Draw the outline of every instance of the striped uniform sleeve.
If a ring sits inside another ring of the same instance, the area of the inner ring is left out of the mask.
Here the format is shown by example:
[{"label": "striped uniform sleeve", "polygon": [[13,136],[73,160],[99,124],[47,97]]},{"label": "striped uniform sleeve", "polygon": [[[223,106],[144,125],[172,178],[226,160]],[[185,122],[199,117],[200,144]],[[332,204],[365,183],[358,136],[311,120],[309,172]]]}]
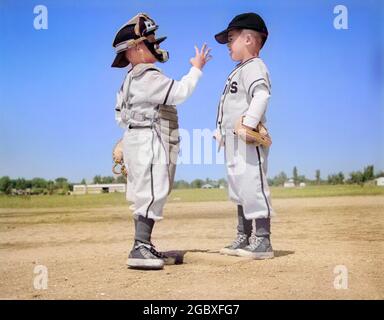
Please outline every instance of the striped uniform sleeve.
[{"label": "striped uniform sleeve", "polygon": [[159,104],[176,105],[184,102],[193,92],[202,73],[198,68],[192,67],[189,72],[179,81],[174,80],[165,76],[165,75],[160,72],[156,71],[146,73],[146,86],[144,94],[146,95],[146,100],[149,102]]},{"label": "striped uniform sleeve", "polygon": [[248,109],[243,120],[243,124],[247,126],[252,128],[256,128],[256,127],[261,120],[266,111],[270,97],[269,89],[264,84],[259,86],[258,86],[254,93]]},{"label": "striped uniform sleeve", "polygon": [[255,128],[261,120],[266,111],[270,97],[270,86],[269,77],[266,71],[256,61],[249,64],[242,72],[242,79],[245,90],[247,95],[250,100],[249,107],[245,115],[243,122],[243,124],[250,127]]}]

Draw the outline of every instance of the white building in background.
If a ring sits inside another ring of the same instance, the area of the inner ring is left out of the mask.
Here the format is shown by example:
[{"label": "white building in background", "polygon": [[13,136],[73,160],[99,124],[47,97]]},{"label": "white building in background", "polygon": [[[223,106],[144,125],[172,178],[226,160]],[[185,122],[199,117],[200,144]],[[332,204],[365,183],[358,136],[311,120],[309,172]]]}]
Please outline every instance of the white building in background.
[{"label": "white building in background", "polygon": [[210,184],[205,184],[200,188],[205,189],[211,189],[214,187]]},{"label": "white building in background", "polygon": [[304,182],[302,182],[298,185],[301,187],[306,187],[306,183]]},{"label": "white building in background", "polygon": [[287,181],[283,183],[285,184],[283,186],[286,188],[291,188],[295,187],[294,181],[292,178]]},{"label": "white building in background", "polygon": [[376,179],[375,179],[377,187],[378,186],[384,186],[384,177],[380,177]]},{"label": "white building in background", "polygon": [[126,191],[126,184],[90,184],[88,185],[74,185],[72,194],[74,195],[91,194],[96,194],[107,193],[118,192],[125,193]]}]

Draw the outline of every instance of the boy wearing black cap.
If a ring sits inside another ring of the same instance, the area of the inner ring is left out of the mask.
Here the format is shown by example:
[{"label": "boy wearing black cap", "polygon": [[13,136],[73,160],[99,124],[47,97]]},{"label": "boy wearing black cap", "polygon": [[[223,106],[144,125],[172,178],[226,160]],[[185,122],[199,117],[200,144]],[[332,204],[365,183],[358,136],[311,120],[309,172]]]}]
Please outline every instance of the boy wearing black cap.
[{"label": "boy wearing black cap", "polygon": [[135,235],[134,244],[127,261],[128,267],[147,269],[161,269],[166,263],[175,263],[173,259],[156,250],[151,241],[152,230],[155,222],[162,219],[162,214],[166,199],[172,187],[175,173],[177,155],[179,148],[178,121],[176,106],[186,100],[193,92],[202,74],[201,70],[210,58],[209,51],[204,44],[200,52],[195,46],[196,54],[190,61],[192,66],[188,74],[178,81],[166,77],[154,63],[158,61],[163,62],[168,61],[168,52],[158,46],[165,38],[155,38],[155,32],[158,28],[157,24],[147,15],[142,13],[137,15],[120,28],[115,37],[113,44],[117,54],[112,66],[121,68],[132,65],[117,95],[117,103],[115,109],[115,117],[118,124],[125,129],[123,140],[123,153],[124,163],[128,171],[127,182],[127,200],[132,201],[135,226]]},{"label": "boy wearing black cap", "polygon": [[219,104],[217,118],[217,131],[215,136],[219,141],[219,145],[224,145],[228,180],[229,198],[237,204],[238,216],[237,236],[233,243],[219,251],[223,254],[244,256],[256,259],[268,259],[274,257],[270,236],[270,218],[273,213],[266,175],[269,148],[263,145],[251,143],[239,130],[240,126],[255,130],[259,123],[264,125],[266,121],[265,115],[271,92],[271,84],[267,67],[259,57],[259,53],[268,37],[268,30],[263,20],[257,13],[247,13],[236,16],[225,30],[214,36],[220,44],[227,44],[232,60],[240,62],[229,75]]}]

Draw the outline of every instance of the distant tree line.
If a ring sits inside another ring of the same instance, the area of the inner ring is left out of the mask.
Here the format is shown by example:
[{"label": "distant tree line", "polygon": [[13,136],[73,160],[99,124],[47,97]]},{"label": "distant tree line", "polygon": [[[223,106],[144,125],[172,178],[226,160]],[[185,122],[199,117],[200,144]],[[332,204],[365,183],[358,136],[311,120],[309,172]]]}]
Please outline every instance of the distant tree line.
[{"label": "distant tree line", "polygon": [[[22,178],[12,179],[8,176],[4,176],[0,178],[0,193],[7,194],[16,194],[20,195],[25,194],[29,194],[33,195],[40,194],[49,194],[47,195],[56,194],[67,194],[71,191],[73,191],[73,186],[80,183],[73,183],[69,182],[67,178],[61,177],[54,180],[48,180],[41,178],[26,179]],[[96,184],[117,183],[126,183],[125,177],[121,176],[115,178],[111,176],[103,177],[97,174],[93,179],[92,183]],[[86,180],[82,178],[80,184],[87,184]]]},{"label": "distant tree line", "polygon": [[[93,179],[93,184],[102,184],[121,183],[126,183],[126,178],[122,175],[116,176],[118,177],[109,176],[105,176],[95,175]],[[80,184],[86,184],[85,179],[83,179]]]},{"label": "distant tree line", "polygon": [[[326,184],[330,185],[345,184],[357,184],[361,185],[365,183],[373,180],[379,177],[384,177],[384,172],[382,171],[374,175],[374,165],[369,165],[363,168],[363,170],[351,172],[347,178],[343,172],[328,175],[326,180],[321,178],[321,173],[319,169],[315,171],[315,180],[308,179],[303,175],[299,175],[296,165],[293,169],[291,178],[294,184],[298,185],[302,182],[311,185],[319,185]],[[269,184],[273,186],[283,186],[285,182],[289,180],[288,176],[284,171],[272,178],[268,179]]]},{"label": "distant tree line", "polygon": [[[88,182],[83,178],[80,183],[72,183],[68,181],[68,179],[61,177],[54,180],[46,180],[42,178],[25,179],[23,178],[12,179],[7,176],[0,177],[0,193],[7,194],[67,194],[71,191],[73,191],[73,186],[77,184],[81,184],[85,185],[90,183],[99,184],[126,183],[126,178],[121,175],[116,177],[97,175],[93,177],[92,181]],[[207,184],[211,185],[214,188],[218,188],[221,186],[226,187],[228,182],[224,179],[214,180],[207,178],[204,180],[200,179],[196,179],[191,182],[188,182],[184,180],[179,180],[174,182],[174,189],[199,188]]]},{"label": "distant tree line", "polygon": [[[346,179],[343,172],[328,175],[326,179],[322,179],[320,170],[316,170],[314,180],[308,179],[304,175],[300,175],[296,165],[293,169],[291,178],[284,172],[282,172],[272,178],[268,179],[269,186],[283,186],[285,182],[291,179],[295,185],[299,185],[302,182],[311,185],[319,185],[328,184],[332,185],[343,184],[357,184],[362,185],[379,177],[384,177],[384,171],[374,174],[374,165],[368,165],[360,171],[352,171]],[[46,180],[42,178],[25,179],[23,178],[12,179],[7,176],[0,177],[0,193],[5,194],[67,194],[73,190],[73,185],[78,184],[69,182],[67,178],[61,177],[51,180]],[[227,182],[224,178],[217,180],[206,178],[205,180],[201,179],[196,179],[190,182],[183,180],[179,180],[175,181],[173,187],[176,189],[201,188],[205,185],[209,185],[214,188],[227,187]],[[91,182],[95,184],[127,183],[125,177],[120,175],[116,177],[96,175]],[[82,179],[80,184],[87,184],[86,180]]]},{"label": "distant tree line", "polygon": [[63,177],[60,177],[54,180],[46,180],[42,178],[25,179],[23,178],[12,179],[8,176],[4,176],[0,178],[0,193],[9,194],[68,194],[69,190],[73,190],[73,184],[69,183],[67,179]]}]

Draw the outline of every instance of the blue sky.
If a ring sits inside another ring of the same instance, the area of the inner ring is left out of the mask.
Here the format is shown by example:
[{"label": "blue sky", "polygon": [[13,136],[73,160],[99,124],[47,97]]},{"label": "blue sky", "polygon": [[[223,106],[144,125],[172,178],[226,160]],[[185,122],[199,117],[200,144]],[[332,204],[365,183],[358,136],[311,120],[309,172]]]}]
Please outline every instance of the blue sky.
[{"label": "blue sky", "polygon": [[[348,173],[372,163],[378,171],[384,169],[384,117],[383,104],[384,3],[378,0],[362,1],[287,1],[283,0],[265,1],[234,0],[226,1],[151,1],[21,1],[1,0],[0,8],[0,176],[53,179],[63,175],[75,183],[83,178],[90,179],[96,174],[111,175],[111,150],[115,141],[123,134],[114,121],[115,94],[127,70],[109,68],[115,55],[111,43],[118,28],[137,12],[145,12],[152,16],[159,25],[158,35],[169,36],[162,46],[170,52],[170,61],[159,65],[167,76],[179,79],[189,70],[189,59],[194,53],[193,45],[205,42],[212,48],[213,60],[205,67],[203,77],[192,97],[179,107],[180,127],[189,130],[196,128],[214,129],[217,105],[226,78],[235,64],[229,57],[225,47],[215,43],[213,35],[225,28],[234,15],[245,12],[259,12],[264,18],[271,34],[261,54],[271,73],[272,96],[267,115],[268,124],[273,140],[269,161],[269,177],[284,171],[291,175],[293,166],[297,166],[300,174],[313,178],[316,169],[320,169],[324,179],[328,174],[342,171]],[[225,177],[224,165],[179,165],[175,179],[216,178]],[[333,7],[343,3],[348,9],[348,30],[336,30],[333,25],[334,18]],[[33,9],[38,3],[48,8],[48,30],[35,30]]]}]

